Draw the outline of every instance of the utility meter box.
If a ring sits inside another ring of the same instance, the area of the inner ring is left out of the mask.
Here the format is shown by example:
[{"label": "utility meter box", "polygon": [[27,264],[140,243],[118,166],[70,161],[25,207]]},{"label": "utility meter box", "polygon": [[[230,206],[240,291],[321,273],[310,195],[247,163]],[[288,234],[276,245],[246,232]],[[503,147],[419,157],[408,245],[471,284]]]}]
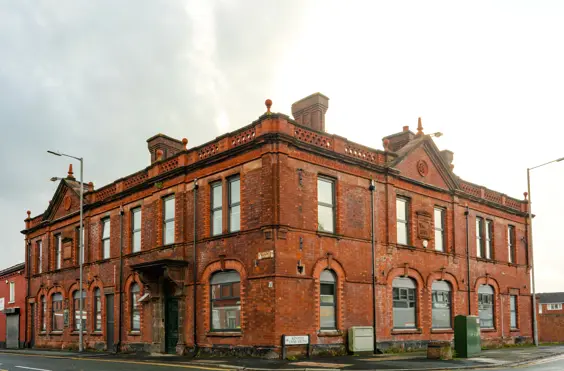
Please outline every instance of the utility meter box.
[{"label": "utility meter box", "polygon": [[367,326],[355,326],[348,329],[348,337],[349,351],[354,353],[367,352],[374,353],[374,343],[373,338],[374,332],[373,327]]},{"label": "utility meter box", "polygon": [[468,316],[460,315],[455,317],[454,326],[454,336],[455,350],[458,357],[467,358],[480,353],[481,351],[480,324],[479,316]]}]

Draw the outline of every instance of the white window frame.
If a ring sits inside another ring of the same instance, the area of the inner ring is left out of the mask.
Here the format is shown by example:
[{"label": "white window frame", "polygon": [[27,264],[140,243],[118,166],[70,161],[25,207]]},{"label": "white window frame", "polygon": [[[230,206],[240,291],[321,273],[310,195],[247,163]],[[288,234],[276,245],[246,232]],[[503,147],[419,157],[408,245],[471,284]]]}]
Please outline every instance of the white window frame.
[{"label": "white window frame", "polygon": [[552,311],[558,310],[562,310],[562,308],[563,304],[561,303],[549,303],[551,304],[547,304],[547,310]]},{"label": "white window frame", "polygon": [[13,281],[9,282],[9,304],[15,303],[15,283],[16,282]]},{"label": "white window frame", "polygon": [[56,270],[61,269],[62,265],[62,235],[57,233],[56,238],[56,244],[55,249],[56,249],[55,254],[55,258]]},{"label": "white window frame", "polygon": [[[435,235],[434,242],[436,251],[446,252],[445,229],[446,209],[439,207],[434,207],[434,227]],[[437,240],[436,236],[439,232],[441,236],[441,243],[439,247],[437,244]],[[436,217],[436,212],[440,212],[440,218],[438,221]]]},{"label": "white window frame", "polygon": [[[133,253],[141,251],[141,247],[142,243],[141,239],[142,223],[142,207],[137,207],[132,209],[130,213],[131,217],[131,252]],[[135,219],[136,215],[139,219],[139,228],[135,228]],[[135,241],[135,236],[139,233],[139,244],[140,245],[136,246]]]},{"label": "white window frame", "polygon": [[[111,221],[109,217],[102,219],[102,259],[109,259],[111,256]],[[106,225],[107,227],[107,235],[105,238]],[[106,241],[107,243],[107,251],[106,248]]]},{"label": "white window frame", "polygon": [[[408,198],[396,196],[396,239],[397,244],[404,245],[409,245],[410,243],[409,223],[410,219],[409,214],[410,207]],[[398,210],[400,203],[404,207],[405,211],[405,220],[399,219],[398,214]],[[399,234],[397,232],[400,228],[405,229],[406,241],[399,241]]]},{"label": "white window frame", "polygon": [[43,262],[42,255],[43,255],[42,248],[42,240],[39,240],[36,242],[38,258],[37,261],[38,266],[36,271],[37,271],[38,275],[42,273],[42,260]]}]

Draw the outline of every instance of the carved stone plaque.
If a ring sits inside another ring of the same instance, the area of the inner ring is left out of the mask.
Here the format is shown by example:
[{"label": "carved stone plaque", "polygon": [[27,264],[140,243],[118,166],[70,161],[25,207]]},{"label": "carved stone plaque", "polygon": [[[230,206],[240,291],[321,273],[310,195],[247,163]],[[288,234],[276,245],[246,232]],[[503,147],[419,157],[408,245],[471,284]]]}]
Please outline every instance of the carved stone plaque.
[{"label": "carved stone plaque", "polygon": [[416,211],[417,219],[417,231],[419,239],[430,240],[432,235],[432,219],[431,214],[424,211]]}]

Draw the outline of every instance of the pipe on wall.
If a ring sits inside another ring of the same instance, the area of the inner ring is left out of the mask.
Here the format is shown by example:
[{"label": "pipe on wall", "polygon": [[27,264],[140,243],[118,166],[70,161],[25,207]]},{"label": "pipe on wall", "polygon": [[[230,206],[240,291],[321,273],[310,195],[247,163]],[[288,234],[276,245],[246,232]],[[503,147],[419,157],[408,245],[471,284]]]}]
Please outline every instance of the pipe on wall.
[{"label": "pipe on wall", "polygon": [[123,321],[122,309],[123,297],[123,240],[123,221],[124,213],[123,206],[120,206],[120,256],[119,279],[119,301],[118,305],[119,313],[119,322],[118,341],[116,347],[116,352],[119,352],[121,348],[122,335]]},{"label": "pipe on wall", "polygon": [[194,357],[197,353],[198,348],[197,341],[197,308],[196,304],[197,296],[197,208],[198,182],[197,177],[194,181],[193,208],[193,221],[194,219],[193,228],[193,263],[192,267],[193,275],[193,331],[194,353]]}]

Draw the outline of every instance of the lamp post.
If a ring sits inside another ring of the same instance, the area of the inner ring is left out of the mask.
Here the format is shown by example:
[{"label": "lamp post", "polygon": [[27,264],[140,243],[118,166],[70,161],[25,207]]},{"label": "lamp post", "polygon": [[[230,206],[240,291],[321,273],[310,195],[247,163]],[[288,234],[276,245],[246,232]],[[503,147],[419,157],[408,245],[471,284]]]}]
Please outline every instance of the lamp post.
[{"label": "lamp post", "polygon": [[59,156],[63,156],[75,159],[80,162],[80,209],[79,242],[79,277],[80,275],[79,284],[79,305],[80,317],[79,340],[79,352],[83,352],[83,318],[84,314],[83,309],[83,195],[84,191],[83,186],[83,158],[65,154],[58,152],[48,150],[47,152],[54,155]]},{"label": "lamp post", "polygon": [[527,176],[528,198],[528,216],[529,222],[528,245],[531,253],[530,257],[531,265],[532,288],[533,316],[533,329],[534,345],[538,346],[537,314],[536,297],[534,268],[533,249],[532,224],[531,196],[530,181],[530,171],[537,168],[556,162],[564,161],[564,156],[555,160],[550,161],[540,165],[529,168],[527,168]]}]

